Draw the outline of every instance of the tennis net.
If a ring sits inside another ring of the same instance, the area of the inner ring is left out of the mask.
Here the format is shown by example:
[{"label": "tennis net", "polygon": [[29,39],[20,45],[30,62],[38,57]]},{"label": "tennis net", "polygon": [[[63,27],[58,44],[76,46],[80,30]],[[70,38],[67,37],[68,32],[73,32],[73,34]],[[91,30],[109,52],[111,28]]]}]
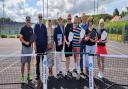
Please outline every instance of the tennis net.
[{"label": "tennis net", "polygon": [[98,58],[99,56],[96,56],[94,59],[94,77],[95,79],[93,80],[97,80],[98,79],[100,83],[97,85],[102,88],[100,89],[128,89],[128,56],[126,55],[101,55],[100,54],[100,58],[104,58],[104,70],[103,75],[104,73],[104,78],[102,80],[97,77],[99,70],[97,61],[100,59]]},{"label": "tennis net", "polygon": [[[96,87],[99,89],[128,89],[128,56],[126,55],[93,55],[93,74],[92,78],[94,81],[95,82],[91,82],[93,86],[94,87]],[[28,83],[26,79],[26,81],[25,83],[21,83],[20,76],[21,78],[21,60],[20,60],[23,55],[11,56],[10,55],[4,56],[0,56],[0,89],[35,89],[39,86],[36,85],[38,85],[34,78],[36,77],[36,64],[35,55],[32,54],[31,67],[31,74],[33,79],[32,81]],[[62,86],[63,88],[64,89],[88,89],[89,87],[89,83],[91,83],[87,80],[81,79],[77,80],[71,79],[73,80],[68,80],[62,79],[61,81],[56,79],[54,76],[54,79],[48,80],[48,89],[61,89]],[[104,70],[103,75],[104,73],[104,78],[102,79],[98,78],[98,74],[99,70],[97,63],[98,59],[99,61],[98,57],[102,58],[103,56],[104,58]],[[27,78],[27,68],[25,68],[25,78]],[[65,61],[63,61],[62,64],[63,64],[63,68],[65,68]],[[72,61],[71,64],[71,68],[75,67],[74,66]],[[41,64],[40,68],[42,71],[42,61]],[[63,52],[60,53],[64,54]],[[73,58],[72,56],[71,61]],[[73,52],[72,54],[74,54]],[[25,54],[24,56],[26,56]],[[63,69],[62,71],[64,71]],[[42,77],[41,79],[43,79]],[[41,87],[40,89],[42,89]]]},{"label": "tennis net", "polygon": [[[29,82],[28,84],[27,77],[27,68],[25,67],[24,73],[24,77],[25,79],[23,83],[21,80],[21,59],[20,61],[21,57],[20,55],[13,55],[15,56],[11,55],[12,56],[8,55],[4,56],[6,55],[2,56],[0,56],[0,89],[35,89],[35,84],[33,82]],[[32,56],[31,65],[31,69],[30,73],[33,78],[35,77],[35,71],[34,73],[35,69],[35,65],[34,56]],[[23,55],[22,57],[24,57]]]}]

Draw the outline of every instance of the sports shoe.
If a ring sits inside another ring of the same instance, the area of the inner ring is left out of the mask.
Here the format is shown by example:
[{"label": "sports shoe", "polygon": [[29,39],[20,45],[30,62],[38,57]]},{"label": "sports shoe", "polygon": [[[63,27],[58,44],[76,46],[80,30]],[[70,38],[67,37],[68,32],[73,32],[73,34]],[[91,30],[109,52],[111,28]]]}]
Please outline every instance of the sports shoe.
[{"label": "sports shoe", "polygon": [[25,83],[24,77],[22,75],[20,78],[21,83]]},{"label": "sports shoe", "polygon": [[84,79],[86,78],[86,75],[82,72],[81,74],[80,72],[80,77]]},{"label": "sports shoe", "polygon": [[72,73],[69,71],[67,71],[67,75],[64,76],[68,79],[71,79],[72,77]]},{"label": "sports shoe", "polygon": [[40,77],[38,76],[34,79],[36,80],[40,80]]},{"label": "sports shoe", "polygon": [[98,77],[102,79],[104,76],[102,72],[99,72],[98,75]]},{"label": "sports shoe", "polygon": [[89,79],[88,75],[87,75],[82,72],[81,74],[80,72],[80,77],[83,79],[89,80]]},{"label": "sports shoe", "polygon": [[80,76],[75,68],[74,70],[73,68],[72,75],[73,77],[77,79],[81,78],[80,77]]},{"label": "sports shoe", "polygon": [[32,81],[32,75],[28,74],[27,80],[30,81]]},{"label": "sports shoe", "polygon": [[61,70],[57,75],[57,77],[56,75],[57,79],[62,78],[64,78],[64,76]]}]

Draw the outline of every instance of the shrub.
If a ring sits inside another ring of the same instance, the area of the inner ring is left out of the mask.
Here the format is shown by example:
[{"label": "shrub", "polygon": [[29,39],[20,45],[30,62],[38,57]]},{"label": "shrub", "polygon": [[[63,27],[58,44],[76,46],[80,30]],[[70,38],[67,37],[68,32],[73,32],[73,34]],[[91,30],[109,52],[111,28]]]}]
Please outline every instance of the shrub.
[{"label": "shrub", "polygon": [[15,38],[15,35],[9,35],[11,36],[7,36],[10,38]]},{"label": "shrub", "polygon": [[111,34],[117,34],[122,35],[124,28],[127,23],[128,22],[123,21],[119,21],[121,22],[115,22],[111,23],[113,22],[106,23],[105,28],[106,26],[107,31]]},{"label": "shrub", "polygon": [[2,33],[1,38],[7,38],[7,35],[3,34]]},{"label": "shrub", "polygon": [[18,39],[20,37],[18,33],[16,36]]}]

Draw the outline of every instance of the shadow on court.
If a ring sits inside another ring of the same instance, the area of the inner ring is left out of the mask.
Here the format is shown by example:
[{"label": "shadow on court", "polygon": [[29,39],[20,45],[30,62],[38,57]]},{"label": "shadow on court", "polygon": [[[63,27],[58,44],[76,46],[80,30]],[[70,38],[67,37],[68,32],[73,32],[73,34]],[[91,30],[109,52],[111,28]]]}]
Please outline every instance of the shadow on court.
[{"label": "shadow on court", "polygon": [[100,88],[97,89],[128,89],[128,85],[127,87],[124,87],[113,82],[105,78],[101,79],[103,80],[95,78],[94,80],[96,85]]},{"label": "shadow on court", "polygon": [[[67,79],[65,78],[57,79],[54,77],[52,77],[48,79],[48,89],[89,89],[88,86],[89,88],[89,83],[88,79],[84,79],[80,78],[79,80],[73,79]],[[10,83],[8,84],[0,84],[0,89],[37,89],[43,89],[43,84],[41,80],[36,82],[31,82],[22,84],[18,83],[12,84]],[[113,82],[112,82],[105,78],[102,80],[95,78],[94,79],[95,84],[94,82],[94,84],[95,88],[93,89],[128,89],[128,86],[120,86],[116,84]],[[18,85],[21,85],[21,88],[18,88]],[[13,86],[13,88],[9,88],[9,86]],[[5,86],[2,88],[3,85]]]},{"label": "shadow on court", "polygon": [[22,84],[21,85],[21,89],[36,89],[35,84],[31,82],[26,83]]},{"label": "shadow on court", "polygon": [[[61,79],[57,79],[54,77],[50,78],[49,77],[48,84],[48,89],[89,89],[88,86],[89,88],[89,83],[88,79],[84,79],[80,78],[79,80],[73,79],[67,79],[63,78]],[[115,83],[110,81],[109,80],[104,78],[105,79],[101,80],[96,78],[94,79],[95,85],[94,83],[95,89],[128,89],[128,87],[126,88],[116,85],[114,85],[113,84]],[[32,87],[29,87],[28,85],[24,88],[21,89],[43,89],[43,85],[42,81],[38,81],[37,86],[36,88]],[[110,87],[108,86],[111,86],[112,84],[114,86]]]}]

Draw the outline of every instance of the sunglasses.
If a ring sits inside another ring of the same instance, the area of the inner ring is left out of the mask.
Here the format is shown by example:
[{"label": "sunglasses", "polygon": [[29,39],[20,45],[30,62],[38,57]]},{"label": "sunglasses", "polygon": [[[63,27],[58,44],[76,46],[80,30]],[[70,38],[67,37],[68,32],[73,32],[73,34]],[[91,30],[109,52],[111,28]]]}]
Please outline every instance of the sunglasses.
[{"label": "sunglasses", "polygon": [[60,19],[59,17],[58,21],[62,21],[61,17]]},{"label": "sunglasses", "polygon": [[27,20],[25,21],[30,22],[32,20]]},{"label": "sunglasses", "polygon": [[42,18],[42,16],[37,17],[40,18]]},{"label": "sunglasses", "polygon": [[88,21],[91,22],[93,22],[93,20]]}]

